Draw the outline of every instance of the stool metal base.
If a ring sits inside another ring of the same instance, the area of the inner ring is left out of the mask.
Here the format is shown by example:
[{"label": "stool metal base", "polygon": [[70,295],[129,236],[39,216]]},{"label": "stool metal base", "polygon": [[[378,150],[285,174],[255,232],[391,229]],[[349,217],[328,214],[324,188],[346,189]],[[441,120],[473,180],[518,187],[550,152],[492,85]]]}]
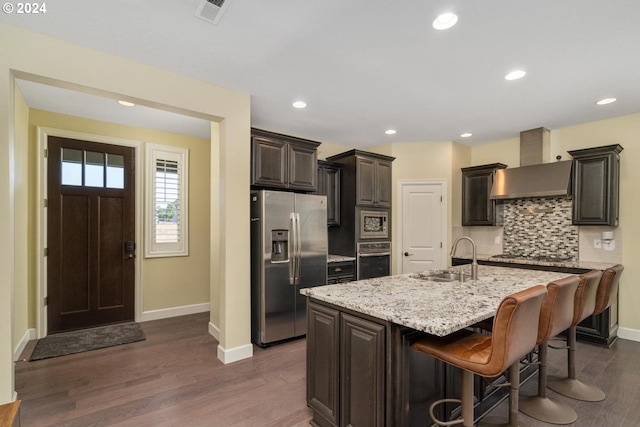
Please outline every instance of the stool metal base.
[{"label": "stool metal base", "polygon": [[578,400],[593,402],[603,401],[607,395],[602,390],[595,386],[584,383],[576,379],[552,377],[550,376],[548,380],[548,388],[549,388],[559,394]]},{"label": "stool metal base", "polygon": [[547,423],[556,424],[569,424],[574,423],[577,419],[577,413],[568,405],[560,402],[554,401],[546,397],[534,396],[520,396],[519,411],[531,417]]}]

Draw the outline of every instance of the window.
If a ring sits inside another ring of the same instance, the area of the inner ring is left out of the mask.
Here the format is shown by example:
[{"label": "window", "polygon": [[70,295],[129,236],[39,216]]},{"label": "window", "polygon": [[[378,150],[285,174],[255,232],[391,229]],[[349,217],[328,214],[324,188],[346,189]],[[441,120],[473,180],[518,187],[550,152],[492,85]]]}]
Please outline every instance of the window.
[{"label": "window", "polygon": [[145,240],[145,257],[153,257],[188,256],[188,150],[182,148],[147,144],[146,155],[146,215]]}]

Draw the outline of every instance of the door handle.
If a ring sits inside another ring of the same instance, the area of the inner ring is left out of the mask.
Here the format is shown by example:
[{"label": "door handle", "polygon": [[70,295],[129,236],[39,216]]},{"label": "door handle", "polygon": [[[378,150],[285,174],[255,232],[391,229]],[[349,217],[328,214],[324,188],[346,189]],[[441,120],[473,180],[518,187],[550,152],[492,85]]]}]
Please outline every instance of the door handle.
[{"label": "door handle", "polygon": [[129,254],[124,257],[125,260],[129,260],[135,258],[135,255],[133,254]]},{"label": "door handle", "polygon": [[409,257],[407,256],[412,256],[415,255],[408,252],[404,252],[404,256]]}]

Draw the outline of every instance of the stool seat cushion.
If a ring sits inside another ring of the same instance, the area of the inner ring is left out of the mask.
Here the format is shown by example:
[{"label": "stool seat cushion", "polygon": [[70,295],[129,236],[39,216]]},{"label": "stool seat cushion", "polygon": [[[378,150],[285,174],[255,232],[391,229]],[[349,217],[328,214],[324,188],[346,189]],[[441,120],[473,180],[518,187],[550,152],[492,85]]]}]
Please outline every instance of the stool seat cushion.
[{"label": "stool seat cushion", "polygon": [[479,334],[472,331],[462,330],[444,337],[425,336],[413,344],[413,349],[427,353],[443,361],[455,366],[486,377],[494,377],[499,375],[508,367],[520,359],[535,347],[538,330],[538,322],[542,301],[547,292],[544,286],[539,285],[505,297],[500,304],[496,313],[492,329],[492,335]]}]

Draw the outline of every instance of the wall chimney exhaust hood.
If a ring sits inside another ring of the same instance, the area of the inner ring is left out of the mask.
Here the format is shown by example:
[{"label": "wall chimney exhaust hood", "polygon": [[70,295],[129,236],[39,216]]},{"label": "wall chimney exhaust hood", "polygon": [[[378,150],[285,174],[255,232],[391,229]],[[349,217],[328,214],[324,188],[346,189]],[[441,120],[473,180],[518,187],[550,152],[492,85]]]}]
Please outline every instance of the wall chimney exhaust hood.
[{"label": "wall chimney exhaust hood", "polygon": [[571,174],[572,164],[571,160],[548,163],[542,163],[543,153],[548,152],[549,140],[549,130],[542,128],[538,128],[527,131],[521,132],[520,143],[520,167],[496,170],[490,195],[490,199],[498,200],[534,197],[567,197],[571,195]]}]

